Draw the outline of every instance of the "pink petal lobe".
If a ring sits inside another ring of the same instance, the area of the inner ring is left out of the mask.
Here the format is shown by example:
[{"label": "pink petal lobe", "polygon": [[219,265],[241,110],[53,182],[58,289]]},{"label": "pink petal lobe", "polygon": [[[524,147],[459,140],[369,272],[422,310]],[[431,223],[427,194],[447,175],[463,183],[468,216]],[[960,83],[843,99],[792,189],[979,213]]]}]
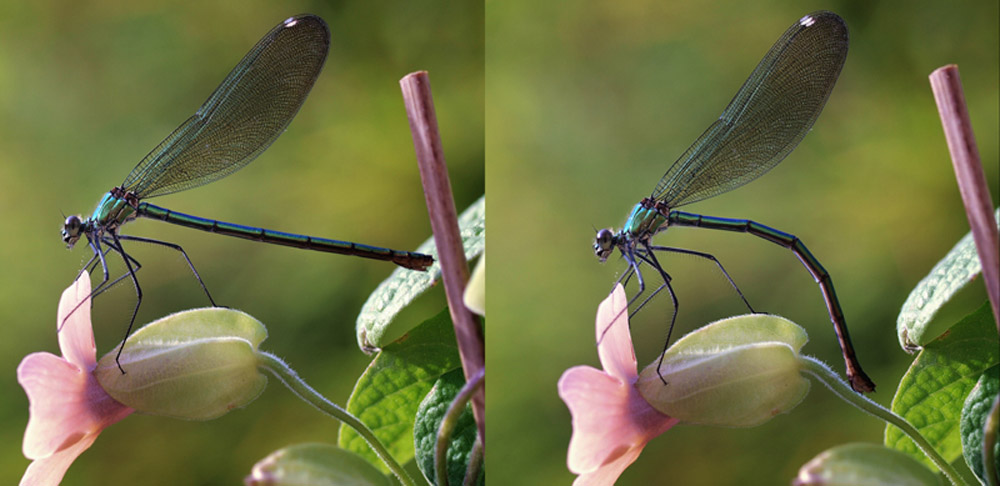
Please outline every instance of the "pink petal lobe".
[{"label": "pink petal lobe", "polygon": [[44,458],[72,445],[86,436],[99,433],[104,428],[122,419],[133,411],[110,397],[99,385],[96,379],[90,372],[49,353],[33,353],[23,359],[17,370],[18,380],[28,396],[30,417],[26,428],[23,446],[24,456],[33,459]]},{"label": "pink petal lobe", "polygon": [[85,271],[74,283],[64,291],[59,303],[57,324],[59,345],[64,358],[68,361],[90,371],[96,367],[96,349],[91,322],[90,294],[91,288],[89,275]]},{"label": "pink petal lobe", "polygon": [[638,457],[643,449],[640,447],[630,449],[623,454],[608,462],[592,472],[581,474],[573,481],[573,486],[594,486],[613,485],[628,466],[632,464]]},{"label": "pink petal lobe", "polygon": [[573,485],[612,485],[630,464],[634,462],[649,441],[672,427],[680,421],[656,410],[639,394],[634,385],[638,378],[636,361],[628,327],[627,299],[622,286],[618,285],[607,299],[600,304],[596,321],[599,354],[604,371],[585,366],[578,366],[565,371],[558,383],[559,394],[571,411],[573,432],[567,456],[568,469],[579,475]]},{"label": "pink petal lobe", "polygon": [[578,366],[565,371],[558,383],[559,394],[570,410],[572,417],[573,434],[570,442],[567,460],[568,468],[575,473],[591,472],[597,469],[613,455],[619,454],[630,447],[629,440],[621,441],[615,426],[608,426],[612,421],[619,422],[619,406],[625,385],[618,379],[591,367]]},{"label": "pink petal lobe", "polygon": [[568,406],[573,418],[573,434],[570,442],[567,460],[568,468],[575,473],[591,473],[608,466],[623,456],[633,456],[620,470],[632,462],[647,442],[676,424],[677,420],[656,411],[639,395],[630,382],[626,382],[590,367],[578,366],[566,371],[560,379],[558,386],[560,396]]},{"label": "pink petal lobe", "polygon": [[64,358],[43,352],[32,353],[23,359],[17,369],[17,377],[29,400],[29,418],[22,446],[24,455],[33,461],[22,478],[20,485],[57,486],[74,460],[93,443],[103,429],[135,411],[116,401],[107,394],[93,374],[96,364],[96,351],[90,319],[90,277],[85,271],[76,282],[64,291],[60,300],[57,320],[58,340]]},{"label": "pink petal lobe", "polygon": [[96,433],[83,437],[72,445],[46,458],[34,460],[28,467],[19,484],[21,486],[55,486],[59,485],[69,467],[76,458],[93,444],[97,437]]},{"label": "pink petal lobe", "polygon": [[[65,357],[58,357],[45,352],[33,353],[25,357],[17,368],[17,376],[29,399],[29,418],[23,442],[23,453],[30,459],[47,459],[55,456],[68,457],[63,451],[78,450],[72,457],[83,451],[104,428],[131,414],[133,410],[112,399],[101,387],[92,372],[96,365],[96,353],[91,325],[89,300],[90,284],[89,277],[85,274],[64,291],[60,302],[57,322],[60,347]],[[42,466],[33,465],[31,469],[33,478],[43,473],[37,472]],[[52,458],[53,464],[59,464],[58,460]],[[87,444],[81,450],[80,444]]]},{"label": "pink petal lobe", "polygon": [[637,377],[637,362],[635,357],[628,326],[627,298],[623,287],[619,283],[608,297],[599,305],[596,321],[596,328],[599,357],[605,372],[625,381],[634,381]]},{"label": "pink petal lobe", "polygon": [[49,456],[65,446],[87,433],[78,429],[74,415],[61,413],[66,407],[79,408],[79,404],[75,403],[85,387],[84,373],[75,365],[48,353],[33,353],[23,359],[17,370],[18,380],[28,396],[30,417],[26,430],[23,445],[23,452],[26,457],[33,459]]}]

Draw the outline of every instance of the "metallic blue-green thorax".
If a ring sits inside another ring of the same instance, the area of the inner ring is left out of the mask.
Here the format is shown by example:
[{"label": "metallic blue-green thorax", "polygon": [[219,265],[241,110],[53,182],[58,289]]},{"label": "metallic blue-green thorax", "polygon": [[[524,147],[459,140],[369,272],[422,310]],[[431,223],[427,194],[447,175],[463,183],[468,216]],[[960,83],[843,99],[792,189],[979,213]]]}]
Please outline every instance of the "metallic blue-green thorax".
[{"label": "metallic blue-green thorax", "polygon": [[128,202],[126,198],[119,196],[114,190],[104,195],[90,218],[90,222],[102,227],[117,227],[134,217],[135,208]]},{"label": "metallic blue-green thorax", "polygon": [[626,234],[633,238],[639,238],[645,235],[650,236],[658,232],[667,222],[667,218],[656,208],[640,202],[636,204],[622,228],[621,234]]}]

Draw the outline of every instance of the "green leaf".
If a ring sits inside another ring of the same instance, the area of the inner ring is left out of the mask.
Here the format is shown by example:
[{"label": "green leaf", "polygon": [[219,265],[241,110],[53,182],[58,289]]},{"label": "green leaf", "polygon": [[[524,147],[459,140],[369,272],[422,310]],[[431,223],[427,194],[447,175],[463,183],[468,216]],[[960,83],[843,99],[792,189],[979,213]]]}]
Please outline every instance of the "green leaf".
[{"label": "green leaf", "polygon": [[[414,457],[413,426],[416,413],[420,402],[431,389],[433,383],[442,375],[461,366],[449,312],[445,310],[424,322],[394,342],[387,345],[381,350],[357,382],[347,405],[347,410],[365,423],[399,463],[405,463]],[[352,451],[368,459],[384,472],[389,472],[362,438],[351,428],[341,425],[338,444],[345,449]]]},{"label": "green leaf", "polygon": [[[433,388],[420,405],[416,418],[414,429],[414,437],[417,463],[426,478],[433,484],[438,484],[435,477],[434,458],[438,429],[451,403],[466,383],[462,369],[456,369],[444,375],[435,383]],[[472,450],[478,434],[471,407],[467,404],[452,432],[451,439],[447,452],[448,484],[459,485],[463,483]],[[480,475],[475,483],[481,486],[485,484],[485,476],[484,469],[480,469]]]},{"label": "green leaf", "polygon": [[328,444],[306,443],[293,445],[274,452],[254,465],[250,475],[245,479],[246,486],[391,486],[392,482],[363,458],[352,452]]},{"label": "green leaf", "polygon": [[[963,403],[982,373],[1000,362],[1000,350],[997,345],[998,338],[990,307],[988,302],[953,326],[943,337],[926,344],[900,382],[891,409],[915,426],[946,461],[952,462],[962,454],[959,425]],[[885,434],[885,445],[909,454],[936,471],[934,466],[898,428],[889,425]]]},{"label": "green leaf", "polygon": [[800,468],[798,476],[793,484],[797,486],[864,485],[890,485],[935,486],[943,484],[940,477],[909,456],[898,451],[874,444],[862,443],[852,443],[838,446],[823,452]]},{"label": "green leaf", "polygon": [[[382,346],[394,317],[418,296],[436,283],[441,271],[440,262],[436,261],[424,272],[398,268],[376,288],[363,306],[356,323],[356,334],[359,346],[365,353],[372,353]],[[459,227],[467,261],[483,252],[485,245],[485,195],[464,211],[459,217]],[[417,248],[418,252],[430,254],[437,260],[437,250],[432,236]],[[409,329],[393,329],[393,335],[399,335]]]},{"label": "green leaf", "polygon": [[[986,484],[983,459],[983,443],[985,423],[993,405],[1000,392],[1000,366],[994,366],[981,375],[978,381],[966,400],[962,411],[961,424],[960,428],[961,432],[964,457],[971,470],[982,482]],[[994,448],[997,461],[996,469],[1000,471],[1000,443],[995,443]]]},{"label": "green leaf", "polygon": [[[903,305],[897,320],[897,334],[901,347],[908,352],[913,352],[937,337],[948,329],[948,323],[932,322],[934,315],[954,295],[981,272],[981,265],[971,232],[964,236],[912,291]],[[1000,208],[994,215],[1000,227]]]}]

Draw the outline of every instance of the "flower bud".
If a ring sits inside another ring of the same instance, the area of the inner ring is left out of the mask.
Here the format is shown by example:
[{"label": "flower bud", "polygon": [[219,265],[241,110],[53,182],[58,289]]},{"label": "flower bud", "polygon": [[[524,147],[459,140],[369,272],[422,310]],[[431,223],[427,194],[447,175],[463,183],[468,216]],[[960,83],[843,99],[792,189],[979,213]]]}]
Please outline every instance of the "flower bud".
[{"label": "flower bud", "polygon": [[769,315],[755,314],[724,319],[705,326],[680,339],[665,354],[658,374],[659,359],[643,370],[636,385],[641,395],[657,410],[687,423],[735,427],[748,427],[762,424],[777,414],[787,412],[800,402],[808,392],[810,384],[801,374],[798,353],[807,340],[805,330],[785,318]]},{"label": "flower bud", "polygon": [[912,457],[902,452],[879,445],[864,443],[854,443],[837,446],[822,453],[801,467],[797,478],[792,482],[793,486],[808,486],[862,484],[896,484],[936,486],[941,484],[938,475]]},{"label": "flower bud", "polygon": [[486,299],[485,295],[486,291],[485,287],[486,285],[486,266],[485,262],[486,258],[485,252],[478,262],[470,277],[465,290],[463,298],[465,306],[478,315],[485,316]]},{"label": "flower bud", "polygon": [[250,475],[243,480],[247,486],[281,486],[350,484],[351,485],[389,486],[392,482],[371,464],[358,455],[331,445],[307,443],[290,446],[274,452],[254,465]]},{"label": "flower bud", "polygon": [[221,308],[207,308],[180,312],[150,323],[129,337],[120,356],[121,371],[115,360],[117,348],[99,360],[95,374],[102,387],[116,400],[143,413],[193,420],[206,420],[216,418],[235,408],[245,406],[262,392],[268,379],[258,371],[256,354],[258,346],[267,336],[266,330],[260,322],[243,312]]}]

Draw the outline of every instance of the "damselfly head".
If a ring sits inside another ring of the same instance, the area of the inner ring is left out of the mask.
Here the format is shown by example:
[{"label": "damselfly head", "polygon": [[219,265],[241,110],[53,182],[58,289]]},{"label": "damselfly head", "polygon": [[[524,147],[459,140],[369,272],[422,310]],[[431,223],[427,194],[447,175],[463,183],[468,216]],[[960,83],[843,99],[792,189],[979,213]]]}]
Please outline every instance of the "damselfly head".
[{"label": "damselfly head", "polygon": [[615,238],[610,228],[598,230],[593,247],[595,254],[603,264],[614,249]]},{"label": "damselfly head", "polygon": [[80,217],[76,215],[72,215],[67,217],[61,232],[63,241],[67,244],[67,248],[72,248],[73,246],[79,238],[82,231],[83,225]]}]

